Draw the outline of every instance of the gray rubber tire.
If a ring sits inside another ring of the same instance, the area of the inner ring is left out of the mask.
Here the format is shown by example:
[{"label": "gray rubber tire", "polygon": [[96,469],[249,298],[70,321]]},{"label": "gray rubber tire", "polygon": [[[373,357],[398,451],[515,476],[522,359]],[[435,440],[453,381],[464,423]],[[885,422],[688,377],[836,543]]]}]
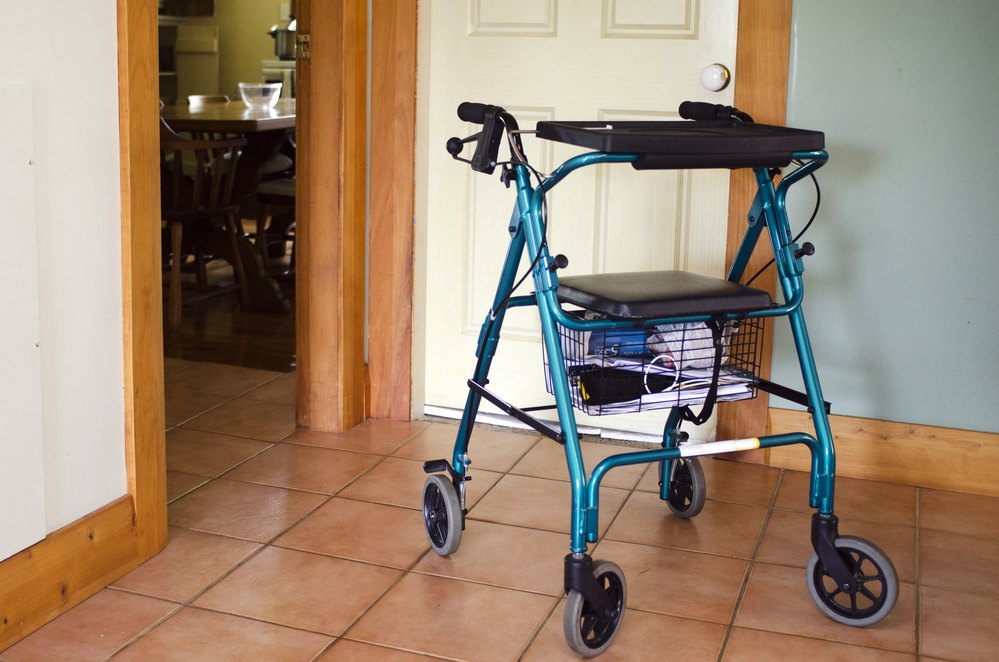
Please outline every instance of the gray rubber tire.
[{"label": "gray rubber tire", "polygon": [[865,627],[880,621],[890,613],[898,597],[899,582],[896,570],[890,559],[880,548],[866,540],[852,536],[840,536],[835,541],[835,547],[844,552],[848,558],[848,566],[853,566],[860,582],[857,593],[852,596],[841,592],[820,562],[817,554],[813,552],[806,567],[806,578],[809,591],[818,608],[829,618],[842,624],[857,627]]},{"label": "gray rubber tire", "polygon": [[462,531],[462,514],[458,496],[453,484],[446,476],[439,474],[429,475],[423,488],[423,510],[425,529],[430,543],[435,552],[443,557],[456,552],[460,544]]},{"label": "gray rubber tire", "polygon": [[580,593],[575,590],[570,590],[566,603],[563,621],[564,636],[568,645],[575,653],[588,658],[598,656],[610,646],[617,634],[624,616],[627,600],[627,586],[622,568],[611,562],[598,560],[593,563],[594,575],[618,606],[618,614],[616,618],[609,621],[596,615]]},{"label": "gray rubber tire", "polygon": [[693,457],[675,460],[676,464],[671,483],[667,504],[675,516],[684,519],[689,519],[699,514],[704,507],[706,496],[706,483],[703,470],[698,459]]}]

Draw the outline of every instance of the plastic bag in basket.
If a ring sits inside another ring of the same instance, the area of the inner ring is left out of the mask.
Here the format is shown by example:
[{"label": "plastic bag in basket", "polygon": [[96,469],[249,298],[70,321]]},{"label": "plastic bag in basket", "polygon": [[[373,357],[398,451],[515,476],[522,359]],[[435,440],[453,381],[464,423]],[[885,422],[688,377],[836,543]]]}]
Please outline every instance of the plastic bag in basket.
[{"label": "plastic bag in basket", "polygon": [[[665,366],[675,369],[709,369],[714,366],[715,352],[712,329],[702,321],[685,323],[657,325],[648,338],[648,347]],[[728,348],[732,338],[738,331],[738,324],[734,321],[727,321],[722,330],[722,363],[726,363],[728,356]]]}]

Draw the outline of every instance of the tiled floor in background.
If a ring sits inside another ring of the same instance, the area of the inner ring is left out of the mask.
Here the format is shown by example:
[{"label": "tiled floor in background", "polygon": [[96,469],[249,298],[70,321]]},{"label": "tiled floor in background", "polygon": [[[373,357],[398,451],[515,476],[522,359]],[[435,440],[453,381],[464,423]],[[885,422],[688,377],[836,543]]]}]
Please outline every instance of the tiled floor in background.
[{"label": "tiled floor in background", "polygon": [[[478,662],[575,660],[562,638],[562,560],[568,549],[569,489],[560,447],[538,435],[479,429],[473,435],[469,522],[458,553],[444,559],[429,551],[419,510],[424,460],[449,456],[456,426],[442,423],[372,421],[341,435],[294,430],[294,377],[280,373],[168,359],[166,365],[168,474],[170,541],[165,550],[135,571],[0,654],[3,662],[209,660],[396,662],[442,659]],[[608,475],[600,510],[603,537],[592,555],[619,563],[628,579],[628,610],[620,634],[601,660],[715,660],[986,661],[999,658],[999,500],[843,478],[836,482],[841,532],[869,538],[892,557],[902,583],[897,607],[885,621],[864,630],[837,625],[820,614],[806,590],[803,568],[810,554],[807,475],[717,460],[704,460],[709,500],[701,514],[688,522],[673,518],[658,498],[655,474],[644,467],[615,470]],[[583,445],[588,468],[615,448],[604,445]]]}]

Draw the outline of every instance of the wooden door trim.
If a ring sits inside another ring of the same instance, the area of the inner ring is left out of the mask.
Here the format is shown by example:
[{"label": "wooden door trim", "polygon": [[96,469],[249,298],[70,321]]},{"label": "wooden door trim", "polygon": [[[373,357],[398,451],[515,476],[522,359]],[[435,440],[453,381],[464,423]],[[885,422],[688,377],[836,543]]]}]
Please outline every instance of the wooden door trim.
[{"label": "wooden door trim", "polygon": [[163,356],[160,203],[158,162],[159,146],[158,105],[158,19],[156,5],[150,0],[118,0],[119,66],[119,126],[121,163],[122,255],[126,462],[128,489],[134,500],[140,562],[157,553],[167,542],[165,456],[165,424]]},{"label": "wooden door trim", "polygon": [[373,0],[372,17],[370,192],[369,307],[369,360],[371,391],[371,417],[408,421],[411,415],[413,283],[416,109],[417,0]]},{"label": "wooden door trim", "polygon": [[[780,125],[786,122],[787,83],[789,60],[792,0],[740,0],[739,12],[734,106],[751,114],[757,122]],[[767,426],[768,399],[763,396],[751,400],[720,404],[718,408],[717,434],[719,439],[750,437],[759,435]],[[755,180],[751,169],[732,170],[730,182],[726,265],[731,265],[746,229],[746,214],[755,196]],[[769,378],[772,355],[773,319],[767,319],[764,328],[760,374],[765,379]],[[754,273],[773,256],[768,241],[761,241],[747,268],[748,275]],[[774,292],[776,282],[774,270],[770,269],[754,282],[754,287]],[[742,454],[740,459],[758,463],[765,462],[768,452],[760,450]]]},{"label": "wooden door trim", "polygon": [[297,112],[299,119],[297,173],[296,233],[303,239],[296,246],[297,366],[297,425],[321,431],[340,432],[361,423],[365,417],[364,386],[364,345],[366,117],[367,9],[365,0],[339,0],[335,2],[300,2],[298,17],[299,34],[310,34],[311,58],[298,60]]}]

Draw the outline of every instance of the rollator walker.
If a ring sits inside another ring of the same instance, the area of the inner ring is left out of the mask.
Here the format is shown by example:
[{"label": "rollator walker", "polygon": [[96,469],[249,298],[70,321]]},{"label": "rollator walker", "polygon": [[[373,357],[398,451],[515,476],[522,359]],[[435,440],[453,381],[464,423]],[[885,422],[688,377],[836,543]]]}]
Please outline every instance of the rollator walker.
[{"label": "rollator walker", "polygon": [[[802,258],[814,251],[808,242],[799,247],[789,225],[785,205],[788,189],[827,163],[823,133],[754,123],[748,115],[728,106],[686,102],[679,107],[683,122],[538,122],[536,132],[520,131],[516,119],[501,107],[474,103],[460,104],[458,118],[483,126],[473,137],[448,140],[448,153],[488,176],[501,167],[500,181],[515,188],[516,200],[508,228],[511,239],[493,303],[479,334],[475,368],[451,459],[426,461],[423,509],[426,531],[434,551],[445,556],[457,551],[464,528],[472,427],[482,398],[564,447],[572,488],[570,553],[565,557],[565,638],[572,651],[587,657],[599,655],[612,643],[624,616],[627,594],[625,575],[615,563],[591,559],[586,546],[598,541],[599,486],[608,470],[627,465],[657,463],[661,496],[676,517],[696,517],[705,503],[705,479],[697,457],[803,443],[811,453],[812,554],[806,568],[806,585],[818,608],[831,619],[855,627],[879,622],[892,610],[898,595],[898,577],[890,559],[877,546],[861,538],[839,535],[834,507],[835,451],[801,305],[804,293]],[[629,164],[637,170],[721,168],[753,168],[758,190],[747,216],[747,230],[726,280],[678,271],[590,275],[559,278],[558,271],[568,265],[567,257],[548,253],[546,193],[576,170],[600,164]],[[533,416],[534,408],[517,408],[485,388],[507,309],[536,305],[540,319],[548,390],[554,395],[558,428]],[[715,403],[754,397],[759,389],[806,406],[814,421],[815,437],[805,432],[693,444],[679,425],[706,421]],[[669,408],[661,448],[619,453],[600,461],[587,478],[573,408],[595,415]],[[786,317],[790,323],[805,387],[804,394],[758,377],[762,321],[768,317]],[[739,283],[763,230],[771,241],[783,303],[773,301],[769,293]],[[548,176],[537,173],[524,156],[521,134],[594,150],[567,160]],[[526,250],[534,293],[514,297],[518,267]],[[510,149],[509,162],[497,162],[505,134]],[[458,156],[469,141],[477,143],[470,161]],[[792,162],[797,167],[775,180]]]}]

